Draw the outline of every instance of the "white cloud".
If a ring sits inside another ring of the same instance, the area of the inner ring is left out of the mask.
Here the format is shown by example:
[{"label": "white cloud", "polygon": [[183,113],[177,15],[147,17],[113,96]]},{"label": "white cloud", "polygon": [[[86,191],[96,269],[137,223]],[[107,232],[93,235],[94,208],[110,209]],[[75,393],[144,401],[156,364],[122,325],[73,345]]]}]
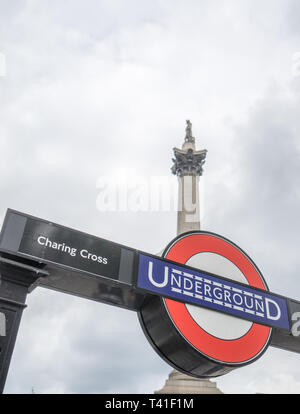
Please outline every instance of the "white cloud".
[{"label": "white cloud", "polygon": [[[296,291],[299,237],[299,78],[291,76],[292,55],[299,50],[297,30],[291,28],[296,1],[228,1],[221,6],[218,1],[92,1],[73,1],[44,3],[29,1],[1,4],[0,47],[8,62],[6,77],[0,77],[0,144],[1,148],[0,179],[0,214],[10,207],[152,253],[160,251],[176,234],[176,213],[100,213],[96,208],[97,178],[123,168],[132,168],[144,177],[170,174],[172,147],[182,145],[186,118],[191,118],[198,145],[209,149],[205,170],[205,210],[203,228],[228,236],[246,250],[262,270],[272,290],[292,297]],[[24,314],[5,392],[30,392],[32,385],[37,392],[150,392],[162,386],[170,369],[154,352],[141,332],[136,315],[119,309],[39,289],[28,297],[29,306]],[[217,381],[228,392],[269,392],[275,385],[269,378],[270,360],[267,354],[275,355],[270,349],[262,359]],[[295,368],[298,355],[277,351],[279,371],[273,375],[282,386],[292,383],[295,391],[300,380]],[[121,331],[122,341],[115,340],[115,331]],[[261,374],[261,382],[254,376],[257,369]]]}]

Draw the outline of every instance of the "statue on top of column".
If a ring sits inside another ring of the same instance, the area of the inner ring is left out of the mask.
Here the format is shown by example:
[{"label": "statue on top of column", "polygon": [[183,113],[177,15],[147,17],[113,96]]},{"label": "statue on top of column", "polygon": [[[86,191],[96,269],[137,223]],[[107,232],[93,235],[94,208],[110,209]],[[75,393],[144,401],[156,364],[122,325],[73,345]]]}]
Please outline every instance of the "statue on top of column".
[{"label": "statue on top of column", "polygon": [[186,125],[187,123],[186,130],[185,142],[195,142],[195,138],[192,135],[192,122],[191,124],[190,120],[186,120]]}]

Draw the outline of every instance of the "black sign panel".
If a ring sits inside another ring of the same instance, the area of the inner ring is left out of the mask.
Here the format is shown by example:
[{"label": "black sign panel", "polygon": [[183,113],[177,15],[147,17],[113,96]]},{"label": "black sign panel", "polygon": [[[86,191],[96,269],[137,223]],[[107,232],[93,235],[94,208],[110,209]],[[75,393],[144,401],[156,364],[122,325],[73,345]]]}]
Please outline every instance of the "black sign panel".
[{"label": "black sign panel", "polygon": [[49,222],[19,213],[12,210],[8,210],[1,235],[0,246],[1,250],[44,263],[65,266],[74,270],[86,272],[106,278],[117,280],[130,284],[133,269],[134,253],[134,249],[127,249],[120,245],[115,243]]},{"label": "black sign panel", "polygon": [[114,279],[118,278],[121,253],[121,248],[113,243],[85,235],[84,237],[78,232],[49,223],[42,223],[32,219],[27,219],[22,239],[19,248],[19,252],[31,255],[50,262],[59,263],[67,266]]}]

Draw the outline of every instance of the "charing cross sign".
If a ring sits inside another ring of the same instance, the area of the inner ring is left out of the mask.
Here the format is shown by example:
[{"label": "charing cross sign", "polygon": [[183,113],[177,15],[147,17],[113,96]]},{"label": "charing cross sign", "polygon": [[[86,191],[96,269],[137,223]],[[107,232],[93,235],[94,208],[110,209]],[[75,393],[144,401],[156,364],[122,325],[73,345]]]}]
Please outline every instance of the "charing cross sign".
[{"label": "charing cross sign", "polygon": [[161,257],[153,255],[16,211],[8,209],[0,236],[0,391],[3,389],[27,293],[39,286],[136,311],[143,331],[156,352],[169,364],[180,371],[199,378],[209,378],[225,374],[234,369],[253,362],[265,352],[269,345],[300,353],[300,302],[271,292],[258,268],[249,256],[238,246],[224,237],[210,232],[196,231],[184,233],[170,242]]}]

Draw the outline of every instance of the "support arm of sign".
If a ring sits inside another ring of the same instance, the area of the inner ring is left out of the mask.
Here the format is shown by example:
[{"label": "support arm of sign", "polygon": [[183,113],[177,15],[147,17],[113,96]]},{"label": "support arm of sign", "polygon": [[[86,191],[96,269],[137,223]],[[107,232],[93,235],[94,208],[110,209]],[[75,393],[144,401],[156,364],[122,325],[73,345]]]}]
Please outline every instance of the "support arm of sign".
[{"label": "support arm of sign", "polygon": [[8,210],[4,222],[0,238],[0,252],[2,263],[7,260],[29,266],[37,267],[48,273],[40,274],[38,280],[29,286],[29,292],[37,285],[89,299],[138,311],[143,303],[147,295],[157,295],[200,306],[273,327],[272,345],[284,349],[300,353],[300,338],[298,334],[296,317],[300,310],[299,302],[212,274],[145,253],[50,222],[12,210]]},{"label": "support arm of sign", "polygon": [[287,298],[287,305],[289,314],[290,326],[290,330],[273,329],[271,343],[272,346],[285,350],[300,353],[300,302],[292,299]]}]

